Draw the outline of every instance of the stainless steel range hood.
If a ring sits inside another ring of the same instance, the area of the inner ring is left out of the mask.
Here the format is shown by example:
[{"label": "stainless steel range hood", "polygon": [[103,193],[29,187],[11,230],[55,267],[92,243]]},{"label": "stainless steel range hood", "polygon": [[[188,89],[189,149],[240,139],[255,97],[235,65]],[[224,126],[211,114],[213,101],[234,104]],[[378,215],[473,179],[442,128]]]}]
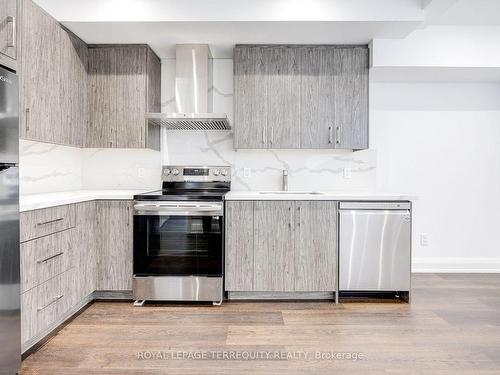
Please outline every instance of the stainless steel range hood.
[{"label": "stainless steel range hood", "polygon": [[182,44],[176,46],[175,100],[177,113],[147,113],[146,118],[149,124],[158,125],[174,130],[225,130],[231,128],[228,121],[226,114],[220,114],[212,113],[213,107],[213,68],[212,57],[208,45],[204,44]]}]

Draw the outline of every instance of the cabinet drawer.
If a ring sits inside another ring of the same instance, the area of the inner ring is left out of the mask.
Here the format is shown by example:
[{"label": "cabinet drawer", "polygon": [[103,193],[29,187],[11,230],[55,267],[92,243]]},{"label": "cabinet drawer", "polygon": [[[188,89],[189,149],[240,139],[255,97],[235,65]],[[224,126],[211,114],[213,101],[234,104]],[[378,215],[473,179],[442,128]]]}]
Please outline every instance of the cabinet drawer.
[{"label": "cabinet drawer", "polygon": [[47,281],[74,266],[74,252],[72,248],[72,239],[74,239],[76,234],[76,229],[70,229],[30,241],[21,244],[21,291],[24,292]]},{"label": "cabinet drawer", "polygon": [[22,242],[37,238],[71,228],[75,226],[75,205],[65,205],[56,207],[25,212],[21,213],[20,220],[21,225],[20,229]]},{"label": "cabinet drawer", "polygon": [[28,291],[21,295],[21,312],[22,334],[22,342],[25,343],[48,328],[57,321],[64,316],[71,306],[70,289],[70,282],[73,277],[73,268]]}]

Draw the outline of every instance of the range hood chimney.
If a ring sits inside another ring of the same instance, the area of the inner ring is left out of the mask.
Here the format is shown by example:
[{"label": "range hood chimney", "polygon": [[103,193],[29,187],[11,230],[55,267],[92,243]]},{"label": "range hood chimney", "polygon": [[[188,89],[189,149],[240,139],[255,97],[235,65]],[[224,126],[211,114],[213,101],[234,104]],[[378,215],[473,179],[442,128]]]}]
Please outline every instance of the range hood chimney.
[{"label": "range hood chimney", "polygon": [[176,64],[175,91],[176,113],[147,113],[146,118],[149,124],[162,126],[172,130],[220,130],[231,129],[226,114],[219,114],[213,113],[213,62],[209,47],[205,44],[181,44],[176,46]]}]

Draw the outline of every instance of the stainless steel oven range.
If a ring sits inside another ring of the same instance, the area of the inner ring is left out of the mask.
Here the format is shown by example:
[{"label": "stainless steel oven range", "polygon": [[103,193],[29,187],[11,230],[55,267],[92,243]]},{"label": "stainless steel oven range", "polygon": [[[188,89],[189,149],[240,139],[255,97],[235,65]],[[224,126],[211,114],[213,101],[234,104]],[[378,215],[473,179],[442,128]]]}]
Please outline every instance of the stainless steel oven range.
[{"label": "stainless steel oven range", "polygon": [[180,301],[209,301],[219,304],[223,301],[224,249],[224,210],[223,197],[230,189],[230,167],[172,166],[164,166],[162,172],[163,190],[135,196],[134,213],[133,293],[137,305],[147,300]]}]

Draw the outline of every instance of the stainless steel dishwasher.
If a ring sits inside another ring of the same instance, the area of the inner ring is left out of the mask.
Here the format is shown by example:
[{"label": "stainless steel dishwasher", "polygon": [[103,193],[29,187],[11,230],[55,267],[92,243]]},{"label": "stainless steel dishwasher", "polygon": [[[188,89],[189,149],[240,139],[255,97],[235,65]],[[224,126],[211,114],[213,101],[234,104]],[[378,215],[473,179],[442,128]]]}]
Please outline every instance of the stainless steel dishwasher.
[{"label": "stainless steel dishwasher", "polygon": [[339,202],[339,292],[397,292],[404,299],[409,299],[411,271],[411,202]]}]

